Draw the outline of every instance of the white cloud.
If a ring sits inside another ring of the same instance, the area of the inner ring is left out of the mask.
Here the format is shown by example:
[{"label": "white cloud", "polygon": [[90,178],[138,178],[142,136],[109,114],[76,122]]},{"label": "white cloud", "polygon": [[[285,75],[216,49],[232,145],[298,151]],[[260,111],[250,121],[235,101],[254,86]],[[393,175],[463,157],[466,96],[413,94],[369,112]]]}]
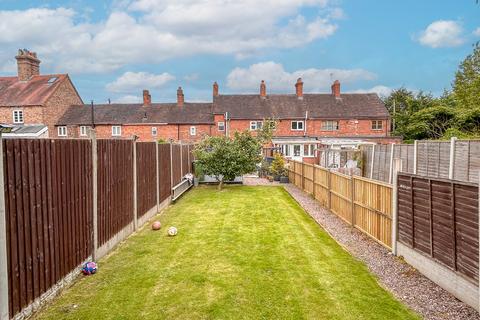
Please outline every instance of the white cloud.
[{"label": "white cloud", "polygon": [[136,92],[145,89],[156,89],[160,88],[169,82],[175,79],[175,77],[168,73],[163,73],[158,75],[152,74],[145,72],[126,72],[121,76],[113,82],[106,85],[106,89],[111,92],[125,92],[123,93]]},{"label": "white cloud", "polygon": [[393,90],[392,88],[386,86],[380,85],[376,86],[375,86],[369,89],[362,89],[351,91],[353,93],[375,93],[380,96],[383,97],[389,96]]},{"label": "white cloud", "polygon": [[433,48],[448,47],[453,47],[462,45],[466,41],[463,37],[463,28],[458,22],[454,21],[443,20],[439,20],[432,23],[422,32],[418,38],[418,41],[423,45],[428,46]]},{"label": "white cloud", "polygon": [[[112,71],[131,63],[157,63],[173,57],[200,54],[228,54],[240,57],[250,55],[267,48],[287,48],[301,46],[316,40],[326,38],[334,34],[338,27],[335,21],[343,16],[342,10],[329,4],[330,0],[265,0],[261,2],[254,0],[194,0],[135,0],[131,1],[117,0],[112,5],[112,12],[102,21],[90,23],[79,13],[67,8],[35,8],[26,10],[0,11],[0,60],[11,59],[18,48],[28,45],[29,49],[37,52],[44,63],[41,65],[63,72],[87,73]],[[306,8],[317,13],[307,18],[300,13]]]},{"label": "white cloud", "polygon": [[191,82],[194,81],[198,80],[200,76],[198,73],[191,73],[193,74],[189,74],[185,76],[184,75],[184,80]]},{"label": "white cloud", "polygon": [[277,92],[294,92],[294,86],[299,76],[303,79],[305,91],[310,92],[328,91],[333,81],[337,79],[343,83],[352,83],[364,80],[373,80],[377,78],[374,73],[361,69],[317,69],[313,68],[289,72],[285,70],[282,64],[270,61],[251,65],[247,68],[236,68],[231,71],[227,77],[227,87],[237,90],[254,92],[258,91],[259,85],[261,80],[265,80],[267,84],[267,90]]},{"label": "white cloud", "polygon": [[113,100],[114,103],[140,103],[142,102],[142,98],[138,96],[132,95],[126,95]]},{"label": "white cloud", "polygon": [[473,33],[475,36],[479,36],[480,38],[480,27],[479,27],[473,31]]}]

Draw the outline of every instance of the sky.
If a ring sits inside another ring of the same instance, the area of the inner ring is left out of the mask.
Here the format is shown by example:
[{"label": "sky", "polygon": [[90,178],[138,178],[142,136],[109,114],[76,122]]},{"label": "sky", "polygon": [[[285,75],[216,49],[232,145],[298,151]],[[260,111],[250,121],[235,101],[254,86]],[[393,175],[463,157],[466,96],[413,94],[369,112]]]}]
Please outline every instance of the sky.
[{"label": "sky", "polygon": [[480,40],[480,5],[474,0],[283,0],[78,0],[54,1],[0,0],[0,76],[16,75],[15,55],[20,47],[36,52],[41,62],[41,73],[68,73],[85,103],[104,103],[108,101],[129,103],[142,101],[142,89],[149,89],[153,102],[175,102],[177,88],[182,85],[186,102],[212,101],[212,82],[218,81],[221,93],[258,93],[260,80],[266,80],[268,93],[294,93],[296,79],[302,76],[305,92],[329,92],[331,83],[338,78],[342,84],[342,92],[375,92],[383,96],[402,86],[415,91],[425,91],[437,96],[449,89],[459,64],[473,49],[473,44]]}]

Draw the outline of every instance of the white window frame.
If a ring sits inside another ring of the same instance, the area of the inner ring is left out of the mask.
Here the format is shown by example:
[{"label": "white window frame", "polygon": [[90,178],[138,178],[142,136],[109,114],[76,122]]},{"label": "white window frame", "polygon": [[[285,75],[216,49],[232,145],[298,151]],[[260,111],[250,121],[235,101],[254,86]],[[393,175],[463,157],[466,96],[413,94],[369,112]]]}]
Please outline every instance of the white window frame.
[{"label": "white window frame", "polygon": [[66,137],[68,135],[68,131],[66,126],[59,126],[57,129],[57,133],[59,137]]},{"label": "white window frame", "polygon": [[327,121],[323,121],[322,124],[321,130],[324,131],[338,131],[339,129],[339,121],[333,120],[325,120]]},{"label": "white window frame", "polygon": [[196,136],[196,133],[197,131],[195,126],[191,126],[190,129],[190,136]]},{"label": "white window frame", "polygon": [[87,136],[87,126],[80,126],[79,129],[79,135],[82,136]]},{"label": "white window frame", "polygon": [[263,125],[263,121],[250,121],[250,131],[254,131],[262,129]]},{"label": "white window frame", "polygon": [[121,136],[122,134],[121,126],[112,126],[112,136]]},{"label": "white window frame", "polygon": [[381,120],[372,120],[371,123],[371,129],[376,131],[380,131],[383,130],[383,121]]},{"label": "white window frame", "polygon": [[24,119],[23,110],[18,109],[14,109],[12,113],[13,121],[14,124],[22,124],[24,123]]},{"label": "white window frame", "polygon": [[223,131],[221,132],[225,131],[225,122],[223,121],[219,121],[217,124],[218,131]]},{"label": "white window frame", "polygon": [[[291,131],[304,131],[304,121],[302,120],[294,120],[296,121],[291,121]],[[296,124],[296,128],[294,128],[294,124]],[[301,124],[301,128],[299,128],[299,124]]]},{"label": "white window frame", "polygon": [[156,137],[158,135],[158,131],[157,127],[153,127],[152,126],[151,131],[152,136]]},{"label": "white window frame", "polygon": [[[314,157],[315,153],[315,144],[305,144],[303,154],[304,152],[304,157]],[[305,152],[305,150],[306,148],[307,152]]]}]

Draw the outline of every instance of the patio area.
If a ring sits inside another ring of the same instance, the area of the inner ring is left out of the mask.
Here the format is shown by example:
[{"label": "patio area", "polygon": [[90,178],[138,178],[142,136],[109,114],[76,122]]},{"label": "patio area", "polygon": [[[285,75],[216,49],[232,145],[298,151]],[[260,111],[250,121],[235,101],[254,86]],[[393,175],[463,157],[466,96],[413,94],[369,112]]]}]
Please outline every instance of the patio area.
[{"label": "patio area", "polygon": [[[364,264],[354,258],[331,238],[297,203],[281,186],[229,186],[219,193],[215,187],[198,187],[191,191],[157,217],[162,223],[162,230],[154,232],[147,226],[138,233],[130,237],[109,255],[99,261],[99,272],[93,276],[83,277],[34,318],[39,319],[298,319],[415,319],[419,318],[380,286]],[[179,232],[176,237],[168,237],[166,231],[169,226],[176,226]]]}]

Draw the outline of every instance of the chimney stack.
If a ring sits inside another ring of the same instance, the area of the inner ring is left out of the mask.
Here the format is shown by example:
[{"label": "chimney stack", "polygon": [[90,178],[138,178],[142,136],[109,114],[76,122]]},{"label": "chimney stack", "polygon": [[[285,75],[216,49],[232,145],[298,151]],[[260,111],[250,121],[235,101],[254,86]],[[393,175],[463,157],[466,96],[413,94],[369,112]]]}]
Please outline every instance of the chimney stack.
[{"label": "chimney stack", "polygon": [[262,98],[266,98],[266,85],[264,80],[262,80],[260,86],[260,97]]},{"label": "chimney stack", "polygon": [[177,106],[182,107],[183,107],[184,103],[184,97],[183,90],[180,86],[177,90]]},{"label": "chimney stack", "polygon": [[298,78],[296,83],[295,85],[297,98],[299,99],[303,99],[303,83],[302,78]]},{"label": "chimney stack", "polygon": [[18,54],[15,58],[16,58],[17,62],[18,73],[18,77],[20,81],[25,81],[29,80],[32,76],[39,75],[40,71],[39,66],[41,61],[37,57],[36,52],[31,52],[26,49],[19,49]]},{"label": "chimney stack", "polygon": [[340,98],[340,84],[339,80],[335,80],[331,87],[332,91],[332,95],[336,97],[334,98]]},{"label": "chimney stack", "polygon": [[151,95],[149,94],[149,90],[143,90],[143,105],[146,106],[150,106],[151,104]]},{"label": "chimney stack", "polygon": [[217,82],[215,81],[213,85],[213,97],[217,97],[219,94],[219,87]]}]

